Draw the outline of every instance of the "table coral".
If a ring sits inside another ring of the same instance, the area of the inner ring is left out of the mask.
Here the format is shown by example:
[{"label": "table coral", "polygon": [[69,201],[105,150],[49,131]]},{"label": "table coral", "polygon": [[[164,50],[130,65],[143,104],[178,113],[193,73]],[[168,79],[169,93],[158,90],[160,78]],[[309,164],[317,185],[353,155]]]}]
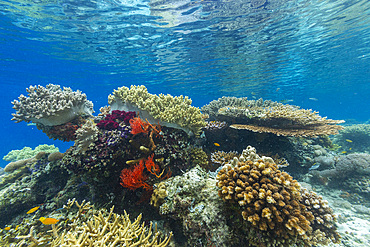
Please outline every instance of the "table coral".
[{"label": "table coral", "polygon": [[21,122],[21,121],[38,123],[47,126],[51,126],[64,124],[74,119],[79,116],[84,115],[90,116],[94,111],[92,102],[87,100],[86,94],[83,94],[80,90],[74,91],[68,87],[61,88],[59,85],[49,84],[45,87],[41,86],[31,86],[26,89],[28,96],[20,95],[17,100],[12,101],[13,107],[16,111],[13,115],[12,121]]},{"label": "table coral", "polygon": [[[202,111],[209,113],[211,119],[219,121],[224,121],[231,123],[230,127],[236,129],[243,129],[261,133],[271,133],[283,136],[293,136],[314,137],[324,135],[328,135],[337,134],[343,127],[335,124],[343,123],[343,120],[333,120],[321,117],[315,111],[302,109],[298,106],[283,104],[277,102],[258,100],[248,100],[245,98],[233,98],[229,101],[227,97],[223,97],[217,101],[212,101],[209,105],[202,107]],[[227,101],[231,104],[226,105]]]},{"label": "table coral", "polygon": [[142,119],[145,119],[152,124],[158,124],[168,127],[176,128],[184,130],[187,134],[198,134],[201,128],[205,126],[206,124],[201,113],[199,108],[191,106],[192,101],[187,97],[182,96],[174,97],[170,95],[155,95],[148,93],[148,92],[145,86],[131,86],[130,88],[126,87],[121,87],[116,90],[108,97],[108,101],[112,109],[118,110],[133,111],[137,112]]}]

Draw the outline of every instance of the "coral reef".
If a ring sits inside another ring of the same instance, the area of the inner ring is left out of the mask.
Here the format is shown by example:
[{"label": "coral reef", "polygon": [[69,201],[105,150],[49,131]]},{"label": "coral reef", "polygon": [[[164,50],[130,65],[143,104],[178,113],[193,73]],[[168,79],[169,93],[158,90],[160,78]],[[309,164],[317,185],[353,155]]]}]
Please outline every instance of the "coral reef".
[{"label": "coral reef", "polygon": [[60,161],[50,162],[47,159],[47,155],[44,155],[41,159],[26,165],[30,167],[21,168],[21,170],[17,170],[8,175],[12,177],[12,179],[6,178],[8,181],[1,180],[0,191],[0,225],[7,224],[11,219],[15,218],[19,215],[24,214],[29,210],[31,206],[43,203],[47,200],[51,200],[57,196],[67,183],[70,178],[70,176],[67,171],[60,166]]},{"label": "coral reef", "polygon": [[[281,136],[294,136],[313,137],[317,136],[337,134],[343,127],[335,124],[343,123],[343,120],[332,120],[320,117],[316,111],[301,109],[297,106],[283,104],[275,102],[259,100],[255,101],[248,100],[244,98],[239,99],[235,98],[229,99],[225,97],[212,102],[208,105],[203,107],[202,110],[210,115],[210,118],[220,121],[224,121],[231,123],[230,127],[236,129],[244,129],[261,133],[272,133]],[[224,105],[227,101],[231,101],[232,105]],[[216,114],[216,109],[218,109]]]},{"label": "coral reef", "polygon": [[208,160],[208,155],[200,148],[195,147],[190,150],[191,162],[192,166],[194,167],[198,165],[203,168],[207,170],[209,170],[212,168]]},{"label": "coral reef", "polygon": [[125,246],[144,246],[163,247],[168,245],[172,236],[172,232],[162,240],[160,240],[160,233],[155,229],[153,232],[153,225],[145,226],[145,223],[141,224],[141,215],[139,215],[135,221],[132,223],[128,215],[125,210],[123,215],[113,213],[114,207],[112,207],[109,212],[102,210],[96,212],[92,212],[88,217],[78,217],[72,223],[68,224],[68,231],[65,231],[61,234],[55,233],[51,246],[74,246],[78,245],[83,246],[95,246],[98,244],[101,246],[119,246],[122,244]]},{"label": "coral reef", "polygon": [[208,175],[203,169],[198,166],[180,176],[172,177],[166,180],[156,184],[151,200],[153,205],[159,209],[160,214],[176,219],[182,224],[182,231],[187,237],[187,246],[210,246],[214,245],[221,246],[231,246],[232,238],[228,224],[222,201],[217,195],[217,189],[215,185],[216,180]]},{"label": "coral reef", "polygon": [[329,207],[328,202],[314,192],[303,188],[301,191],[302,197],[301,201],[305,206],[307,210],[313,214],[314,218],[313,222],[311,222],[312,233],[311,233],[307,242],[310,246],[311,245],[317,246],[319,244],[326,245],[330,243],[339,243],[341,238],[337,230],[336,224],[337,218],[332,209]]},{"label": "coral reef", "polygon": [[[169,244],[172,236],[172,232],[162,238],[163,234],[157,230],[157,225],[153,226],[152,221],[149,226],[141,222],[142,214],[140,214],[133,223],[125,210],[123,215],[113,213],[114,207],[111,207],[110,211],[103,209],[95,210],[89,202],[82,201],[80,205],[77,200],[73,199],[68,201],[63,207],[61,212],[54,211],[53,215],[63,220],[57,220],[54,218],[48,218],[54,222],[48,230],[47,224],[42,223],[47,227],[39,224],[35,224],[35,219],[31,220],[29,224],[20,227],[18,226],[16,231],[26,233],[26,235],[17,235],[0,233],[0,243],[4,246],[8,246],[12,243],[18,246],[49,246],[53,247],[62,246],[122,246],[143,246],[164,247]],[[78,211],[73,207],[75,204],[78,208]],[[14,229],[11,233],[15,233]]]},{"label": "coral reef", "polygon": [[45,87],[41,86],[31,86],[26,89],[28,96],[20,95],[17,100],[12,101],[13,107],[16,111],[13,115],[12,121],[21,122],[21,121],[38,123],[47,126],[51,126],[64,124],[74,119],[79,116],[84,115],[90,116],[94,111],[92,102],[86,99],[86,95],[82,93],[79,90],[75,91],[68,87],[61,88],[59,85],[49,84]]},{"label": "coral reef", "polygon": [[338,145],[341,146],[341,149],[348,152],[366,152],[370,153],[370,124],[354,124],[356,125],[345,126],[345,128],[339,132],[340,133],[333,138],[333,142]]},{"label": "coral reef", "polygon": [[24,147],[23,149],[19,150],[13,150],[3,157],[3,160],[10,161],[14,161],[31,158],[35,156],[37,153],[42,152],[46,152],[50,153],[59,151],[59,149],[53,145],[50,145],[45,144],[37,146],[35,149],[33,149],[29,147]]},{"label": "coral reef", "polygon": [[[302,200],[303,199],[300,184],[285,172],[280,171],[272,159],[268,157],[261,157],[257,154],[255,149],[249,146],[243,152],[239,158],[235,158],[229,163],[223,166],[217,176],[217,186],[220,188],[219,195],[224,201],[238,205],[242,210],[243,219],[248,222],[265,236],[269,236],[268,242],[275,241],[292,244],[298,240],[307,242],[311,246],[310,239],[312,236],[312,222],[320,217],[325,217],[326,212],[319,212],[319,215],[315,215],[310,211]],[[334,235],[326,236],[329,238]],[[319,229],[323,231],[326,229]]]},{"label": "coral reef", "polygon": [[180,96],[176,97],[169,95],[155,95],[148,93],[148,92],[145,86],[131,86],[130,88],[126,87],[121,87],[116,90],[108,97],[108,102],[113,110],[135,111],[143,119],[145,119],[152,124],[159,124],[163,126],[182,129],[189,134],[193,133],[198,134],[201,128],[205,126],[206,124],[200,111],[198,108],[191,106],[192,101],[187,97]]},{"label": "coral reef", "polygon": [[369,186],[370,184],[369,173],[370,175],[370,154],[364,153],[354,153],[352,154],[336,157],[335,158],[335,163],[334,167],[330,167],[321,171],[315,170],[310,171],[309,177],[312,182],[319,184],[325,185],[336,188],[345,189],[346,191],[360,193],[365,195],[368,197],[370,194]]}]

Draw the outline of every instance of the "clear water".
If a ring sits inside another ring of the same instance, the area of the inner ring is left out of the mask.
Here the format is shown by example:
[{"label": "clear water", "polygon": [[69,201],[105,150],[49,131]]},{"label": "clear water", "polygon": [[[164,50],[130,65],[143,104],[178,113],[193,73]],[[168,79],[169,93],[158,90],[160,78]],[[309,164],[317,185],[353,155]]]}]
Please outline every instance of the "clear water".
[{"label": "clear water", "polygon": [[195,1],[183,0],[173,1],[105,0],[90,1],[72,0],[15,0],[11,1],[0,1],[0,48],[1,122],[0,157],[13,149],[19,149],[25,146],[35,147],[39,144],[54,144],[64,150],[71,145],[50,140],[33,126],[27,126],[23,123],[16,124],[10,120],[13,110],[10,102],[21,94],[30,85],[54,83],[82,90],[94,102],[96,111],[107,103],[107,97],[116,87],[143,84],[147,86],[150,93],[169,93],[173,95],[188,95],[198,107],[222,96],[243,96],[276,100],[289,100],[293,104],[317,110],[324,116],[335,119],[355,119],[362,122],[367,121],[370,115],[370,0],[323,0],[277,1],[251,0],[216,1],[202,0]]}]

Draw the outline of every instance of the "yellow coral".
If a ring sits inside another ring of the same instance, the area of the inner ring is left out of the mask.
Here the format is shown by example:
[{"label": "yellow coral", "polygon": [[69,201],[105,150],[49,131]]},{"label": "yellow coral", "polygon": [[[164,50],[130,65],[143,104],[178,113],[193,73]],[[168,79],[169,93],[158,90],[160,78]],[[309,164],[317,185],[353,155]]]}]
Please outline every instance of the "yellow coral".
[{"label": "yellow coral", "polygon": [[147,88],[143,85],[141,86],[121,87],[116,90],[112,94],[108,96],[108,101],[111,106],[112,110],[137,111],[142,119],[146,119],[151,123],[155,124],[159,122],[159,124],[168,127],[182,129],[189,134],[191,133],[198,134],[201,128],[205,126],[206,123],[199,108],[191,106],[192,101],[186,96],[180,96],[174,97],[170,95],[155,95],[148,93]]}]

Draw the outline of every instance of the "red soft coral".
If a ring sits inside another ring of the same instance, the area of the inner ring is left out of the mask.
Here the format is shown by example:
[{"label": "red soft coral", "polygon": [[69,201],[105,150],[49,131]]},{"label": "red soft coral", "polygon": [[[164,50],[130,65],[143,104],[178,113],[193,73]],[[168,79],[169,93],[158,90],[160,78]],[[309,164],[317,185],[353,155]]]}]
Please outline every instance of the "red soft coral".
[{"label": "red soft coral", "polygon": [[141,162],[133,168],[126,168],[121,171],[121,182],[120,184],[124,187],[133,190],[140,188],[144,188],[146,190],[152,190],[152,186],[145,182],[148,178],[143,172],[145,167],[144,166]]}]

